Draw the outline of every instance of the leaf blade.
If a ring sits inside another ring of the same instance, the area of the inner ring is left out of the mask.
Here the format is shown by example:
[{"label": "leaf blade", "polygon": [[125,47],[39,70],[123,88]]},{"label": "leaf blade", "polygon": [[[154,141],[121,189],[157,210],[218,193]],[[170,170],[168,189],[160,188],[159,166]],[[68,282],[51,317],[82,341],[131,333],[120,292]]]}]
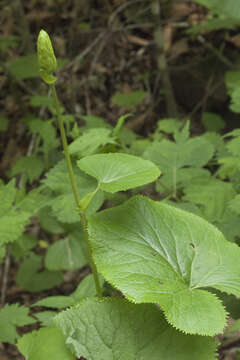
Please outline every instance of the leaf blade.
[{"label": "leaf blade", "polygon": [[102,190],[113,193],[126,190],[152,182],[161,174],[160,170],[151,162],[132,155],[117,153],[111,153],[107,154],[98,154],[86,157],[78,161],[77,163],[80,169],[97,179]]},{"label": "leaf blade", "polygon": [[[121,290],[128,299],[137,303],[148,302],[158,303],[163,307],[168,320],[179,329],[189,333],[197,333],[203,335],[213,335],[224,329],[226,313],[223,306],[215,301],[216,309],[214,313],[215,322],[202,324],[201,319],[204,313],[208,318],[208,313],[203,305],[200,317],[195,313],[195,320],[196,327],[187,327],[186,323],[190,322],[194,314],[188,315],[189,319],[179,323],[177,317],[172,319],[170,315],[174,310],[174,297],[178,296],[182,291],[186,291],[186,309],[188,305],[188,298],[192,292],[202,294],[199,289],[213,287],[236,296],[240,296],[240,250],[236,245],[226,241],[223,235],[213,226],[200,217],[162,203],[155,202],[143,197],[136,197],[131,199],[124,204],[112,209],[105,210],[89,218],[89,231],[93,252],[94,259],[99,272],[114,286]],[[195,298],[200,304],[207,296],[212,309],[210,296],[205,294]]]}]

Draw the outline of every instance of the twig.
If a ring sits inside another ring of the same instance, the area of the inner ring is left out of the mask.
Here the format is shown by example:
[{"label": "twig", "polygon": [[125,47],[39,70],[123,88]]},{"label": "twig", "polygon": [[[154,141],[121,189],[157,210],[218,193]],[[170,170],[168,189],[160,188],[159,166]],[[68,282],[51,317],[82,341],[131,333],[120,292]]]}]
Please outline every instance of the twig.
[{"label": "twig", "polygon": [[108,23],[110,28],[113,23],[114,23],[115,19],[119,13],[126,9],[128,7],[134,4],[135,3],[142,2],[146,0],[131,0],[133,1],[128,1],[119,6],[111,15],[109,18],[109,19]]},{"label": "twig", "polygon": [[14,0],[11,5],[12,11],[17,22],[18,21],[19,22],[19,26],[21,33],[21,37],[23,40],[23,45],[27,52],[33,52],[34,46],[31,36],[31,34],[28,22],[25,15],[23,5],[21,0]]},{"label": "twig", "polygon": [[108,39],[109,39],[109,34],[106,33],[105,36],[100,43],[98,48],[97,49],[97,50],[91,63],[91,65],[89,73],[89,78],[92,75],[94,68],[99,57],[101,53],[105,47],[106,44]]},{"label": "twig", "polygon": [[215,94],[216,89],[220,86],[223,81],[222,78],[220,81],[215,84],[212,88],[213,89],[209,89],[208,93],[204,95],[204,96],[200,102],[196,105],[190,114],[189,117],[192,118],[193,116],[205,102],[206,100],[206,98],[210,97],[214,92]]},{"label": "twig", "polygon": [[229,59],[227,58],[217,49],[210,43],[209,43],[205,40],[203,36],[199,35],[197,38],[201,44],[202,44],[209,50],[223,63],[228,67],[231,68],[233,67],[233,65]]},{"label": "twig", "polygon": [[105,36],[106,31],[103,31],[92,41],[90,45],[86,48],[78,55],[74,58],[74,60],[67,64],[64,68],[64,69],[68,69],[70,68],[84,57],[90,53],[95,46],[96,45],[97,45],[102,38],[103,37]]},{"label": "twig", "polygon": [[2,281],[1,298],[0,303],[1,307],[4,306],[6,296],[6,292],[7,288],[8,278],[10,263],[10,258],[9,249],[7,245],[6,250],[6,252],[4,265],[3,272]]},{"label": "twig", "polygon": [[240,347],[240,339],[238,339],[240,338],[236,339],[232,341],[222,345],[219,348],[219,352],[223,352],[232,348],[236,347]]},{"label": "twig", "polygon": [[164,46],[163,33],[161,23],[161,9],[160,0],[152,0],[152,11],[155,21],[155,27],[154,38],[157,50],[157,60],[159,72],[159,75],[156,80],[159,81],[159,76],[162,76],[162,81],[164,89],[168,117],[173,117],[178,118],[178,113],[177,106],[173,90],[169,73],[168,69],[167,60],[164,51]]}]

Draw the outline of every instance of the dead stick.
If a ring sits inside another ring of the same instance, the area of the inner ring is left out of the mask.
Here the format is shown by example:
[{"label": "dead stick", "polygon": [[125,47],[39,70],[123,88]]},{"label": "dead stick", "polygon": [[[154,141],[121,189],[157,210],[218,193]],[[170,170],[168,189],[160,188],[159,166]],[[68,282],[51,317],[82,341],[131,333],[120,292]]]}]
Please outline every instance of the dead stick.
[{"label": "dead stick", "polygon": [[1,298],[0,303],[1,307],[4,306],[6,296],[6,292],[8,280],[8,277],[10,265],[10,258],[9,249],[10,248],[6,247],[6,252],[4,265],[2,281]]}]

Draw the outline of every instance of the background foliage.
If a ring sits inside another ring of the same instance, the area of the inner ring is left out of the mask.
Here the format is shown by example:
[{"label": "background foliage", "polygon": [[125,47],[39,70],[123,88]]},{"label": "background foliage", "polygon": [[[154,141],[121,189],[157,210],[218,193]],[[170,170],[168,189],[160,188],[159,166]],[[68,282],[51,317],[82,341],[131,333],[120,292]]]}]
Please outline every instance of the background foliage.
[{"label": "background foliage", "polygon": [[[35,360],[50,358],[71,360],[81,356],[94,360],[97,356],[88,349],[97,343],[104,360],[113,359],[110,346],[116,359],[158,359],[160,354],[165,359],[239,359],[239,298],[240,181],[240,132],[239,128],[240,97],[239,36],[240,10],[236,1],[212,0],[180,1],[132,0],[79,1],[1,0],[0,68],[1,105],[0,122],[0,256],[1,266],[0,357]],[[107,282],[101,277],[101,286],[109,299],[102,301],[94,299],[96,293],[87,262],[86,247],[61,148],[56,123],[56,112],[47,87],[39,78],[35,45],[37,36],[42,27],[51,35],[58,61],[57,86],[61,102],[61,113],[67,133],[79,194],[85,204],[92,200],[87,213],[95,263]],[[178,248],[178,239],[182,237],[182,223],[189,227],[180,258],[172,258],[173,249]],[[152,304],[131,304],[121,298],[122,294],[132,302],[161,303],[164,315]],[[176,239],[162,219],[165,215],[176,231]],[[182,303],[194,303],[186,315],[181,309]],[[173,292],[169,298],[159,293],[159,286]],[[154,239],[151,225],[155,232],[166,234],[164,238]],[[111,244],[117,233],[123,241]],[[148,195],[152,200],[137,196],[128,201],[135,194]],[[81,338],[86,331],[91,333],[90,340]],[[122,325],[117,342],[113,335],[118,329]],[[209,237],[199,236],[203,227]],[[101,340],[96,328],[104,335]],[[119,229],[118,220],[124,221]],[[83,333],[75,331],[77,325]],[[69,310],[57,313],[71,306]]]}]

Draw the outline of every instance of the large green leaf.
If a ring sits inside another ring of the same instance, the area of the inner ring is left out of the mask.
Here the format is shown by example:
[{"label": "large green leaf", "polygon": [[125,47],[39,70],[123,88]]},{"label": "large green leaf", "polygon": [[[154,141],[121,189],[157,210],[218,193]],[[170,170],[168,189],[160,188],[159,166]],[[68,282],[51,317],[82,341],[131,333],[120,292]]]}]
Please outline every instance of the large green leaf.
[{"label": "large green leaf", "polygon": [[177,328],[187,333],[206,335],[212,335],[222,332],[226,322],[226,313],[219,299],[214,295],[202,289],[212,287],[240,297],[240,249],[236,245],[226,241],[223,235],[214,226],[197,216],[171,206],[142,197],[134,197],[124,204],[117,207],[100,212],[89,219],[89,231],[93,252],[94,259],[99,272],[114,286],[121,290],[127,298],[138,303],[149,302],[159,303],[170,323]]},{"label": "large green leaf", "polygon": [[37,331],[34,331],[31,333],[26,334],[19,340],[17,345],[19,350],[24,356],[26,360],[45,360],[49,359],[66,360],[75,360],[75,358],[69,350],[65,344],[64,338],[60,330],[57,328],[49,327],[51,328],[43,328]]},{"label": "large green leaf", "polygon": [[212,360],[216,359],[216,344],[213,339],[206,337],[185,335],[177,331],[167,323],[158,308],[151,304],[145,304],[137,305],[129,303],[125,300],[120,298],[106,298],[102,300],[89,298],[77,306],[61,313],[57,315],[55,319],[56,323],[62,330],[67,343],[78,358],[83,357],[89,360],[161,360]]},{"label": "large green leaf", "polygon": [[194,182],[190,184],[184,188],[185,195],[183,199],[194,203],[202,206],[204,210],[204,215],[206,219],[212,222],[220,222],[222,219],[226,210],[229,201],[233,199],[236,193],[231,183],[227,183],[214,178],[210,179],[202,179],[202,183]]},{"label": "large green leaf", "polygon": [[154,181],[161,173],[159,169],[151,162],[132,155],[117,153],[110,153],[108,154],[98,154],[86,157],[78,161],[77,163],[80,169],[97,179],[101,189],[107,192],[114,193],[118,191],[121,191],[147,184]]},{"label": "large green leaf", "polygon": [[161,142],[155,142],[145,151],[144,156],[145,158],[150,160],[159,165],[163,172],[164,172],[170,169],[172,170],[176,170],[186,166],[190,166],[201,167],[207,164],[211,158],[213,154],[214,149],[211,143],[200,137],[189,139],[182,142],[176,143],[172,141],[163,139]]},{"label": "large green leaf", "polygon": [[166,189],[171,190],[175,187],[174,186],[182,188],[190,184],[195,180],[200,178],[208,180],[210,179],[211,174],[207,169],[203,168],[187,167],[189,168],[182,168],[175,172],[171,170],[167,170],[159,180],[156,184],[156,191],[161,192],[166,191]]}]

